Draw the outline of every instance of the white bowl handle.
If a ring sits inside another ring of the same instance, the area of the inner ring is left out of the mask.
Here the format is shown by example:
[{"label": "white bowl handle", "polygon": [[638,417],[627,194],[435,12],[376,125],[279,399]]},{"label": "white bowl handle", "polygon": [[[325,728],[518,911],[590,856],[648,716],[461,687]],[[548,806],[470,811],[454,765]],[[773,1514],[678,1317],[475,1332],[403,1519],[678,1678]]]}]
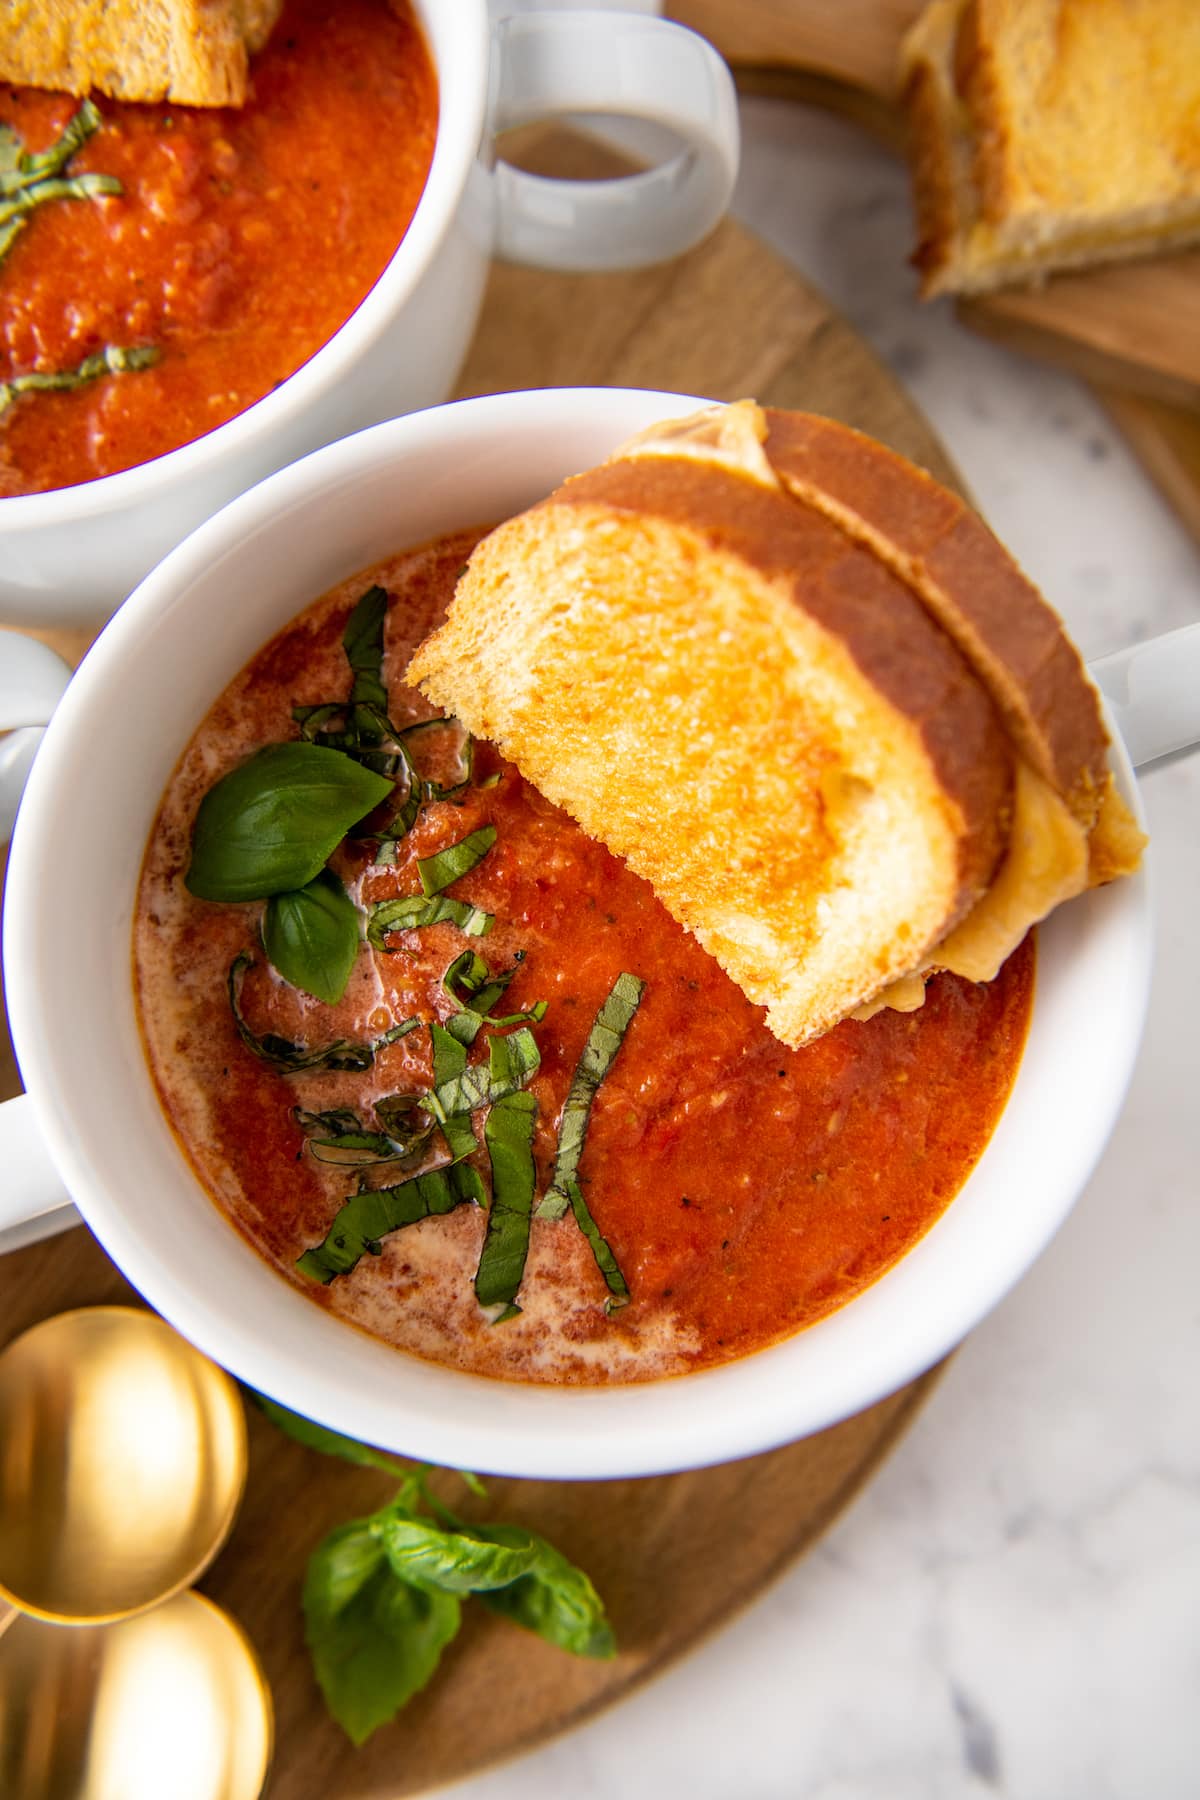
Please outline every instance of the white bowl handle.
[{"label": "white bowl handle", "polygon": [[[0,635],[0,729],[12,733],[0,741],[0,842],[10,837],[18,804],[38,743],[71,674],[69,666],[43,643],[20,634],[6,632]],[[28,1097],[23,1094],[0,1105],[0,1253],[81,1223],[76,1209],[65,1201],[65,1189],[44,1145]]]},{"label": "white bowl handle", "polygon": [[1089,665],[1091,675],[1107,699],[1132,763],[1137,768],[1200,744],[1200,623],[1195,623],[1097,660]]},{"label": "white bowl handle", "polygon": [[533,176],[501,161],[494,170],[497,210],[496,255],[547,269],[590,271],[640,267],[678,255],[699,241],[716,223],[728,204],[737,172],[739,137],[736,96],[729,70],[707,41],[681,27],[644,14],[595,10],[524,13],[497,21],[491,130],[496,133],[553,116],[614,115],[664,128],[682,143],[679,155],[655,168],[617,180],[577,182]]}]

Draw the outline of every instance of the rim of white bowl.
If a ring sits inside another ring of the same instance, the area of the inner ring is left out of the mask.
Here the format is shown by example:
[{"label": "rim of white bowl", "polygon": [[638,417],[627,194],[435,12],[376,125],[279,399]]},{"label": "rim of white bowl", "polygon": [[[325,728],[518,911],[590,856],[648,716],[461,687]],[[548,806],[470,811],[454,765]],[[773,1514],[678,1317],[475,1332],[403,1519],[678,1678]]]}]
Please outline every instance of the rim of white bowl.
[{"label": "rim of white bowl", "polygon": [[[456,17],[451,25],[437,0],[412,0],[438,80],[438,121],[433,158],[419,202],[405,234],[378,279],[341,326],[277,387],[214,429],[145,462],[97,479],[37,493],[0,498],[0,530],[64,526],[137,500],[153,500],[162,489],[191,479],[213,464],[283,427],[309,408],[337,379],[345,366],[367,352],[425,273],[449,228],[481,144],[488,93],[491,27],[486,0],[455,0]],[[434,39],[443,31],[447,39],[438,55]],[[447,53],[450,35],[454,36],[453,55]]]},{"label": "rim of white bowl", "polygon": [[[449,1466],[546,1479],[600,1479],[660,1474],[760,1453],[844,1419],[920,1375],[955,1347],[1029,1268],[1071,1210],[1107,1142],[1134,1066],[1147,999],[1152,948],[1147,870],[1063,908],[1042,930],[1033,1021],[1012,1097],[975,1171],[927,1234],[893,1268],[841,1310],[769,1348],[711,1370],[609,1389],[529,1387],[460,1373],[396,1352],[322,1311],[240,1240],[237,1265],[282,1319],[294,1303],[321,1344],[302,1361],[265,1343],[263,1328],[216,1283],[192,1285],[160,1244],[147,1244],[121,1211],[115,1179],[93,1196],[94,1166],[112,1155],[70,1117],[74,1088],[32,994],[50,990],[60,958],[40,886],[62,856],[62,818],[41,802],[86,754],[111,705],[111,677],[150,635],[171,631],[176,602],[203,570],[285,509],[301,507],[383,461],[411,462],[440,441],[467,447],[475,423],[512,434],[565,426],[581,412],[613,420],[614,444],[644,421],[648,399],[660,418],[695,404],[695,398],[646,391],[566,389],[468,399],[377,425],[311,454],[231,502],[169,553],[107,626],[63,701],[32,772],[10,867],[6,944],[21,944],[26,972],[10,995],[13,1029],[46,1142],[73,1193],[87,1195],[101,1242],[157,1309],[213,1360],[289,1407],[348,1435]],[[1047,1168],[1035,1186],[1013,1179],[981,1219],[988,1254],[971,1253],[950,1294],[928,1277],[981,1233],[980,1205],[969,1196],[1013,1162],[1015,1175],[1028,1177],[1023,1133],[1031,1109],[1043,1122]],[[1071,1134],[1059,1131],[1055,1088],[1066,1054],[1084,1069],[1090,1125]],[[208,1229],[238,1236],[200,1186],[172,1138],[178,1172],[203,1198]],[[1117,776],[1135,808],[1139,802],[1126,757],[1115,739]],[[1082,1043],[1071,1021],[1071,997],[1085,1001],[1092,1016]],[[912,1292],[936,1291],[937,1306],[914,1313]],[[407,1372],[422,1401],[414,1410],[396,1371]],[[171,1135],[151,1091],[159,1137]],[[805,1380],[814,1358],[821,1367],[820,1387]],[[1058,944],[1082,942],[1079,955],[1058,955]],[[176,756],[195,725],[182,720]],[[361,1379],[367,1364],[382,1377],[379,1386]]]}]

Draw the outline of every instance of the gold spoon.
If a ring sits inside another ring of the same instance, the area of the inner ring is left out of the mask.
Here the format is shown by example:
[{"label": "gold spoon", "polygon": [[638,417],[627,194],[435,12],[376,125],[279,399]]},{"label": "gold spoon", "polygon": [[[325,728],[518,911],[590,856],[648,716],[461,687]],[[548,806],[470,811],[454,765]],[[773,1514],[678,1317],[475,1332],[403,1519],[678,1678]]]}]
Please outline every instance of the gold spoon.
[{"label": "gold spoon", "polygon": [[272,1716],[268,1690],[249,1644],[235,1623],[204,1597],[188,1591],[151,1610],[110,1625],[66,1628],[19,1614],[0,1645],[0,1793],[21,1800],[233,1800],[256,1800],[265,1780],[272,1750]]},{"label": "gold spoon", "polygon": [[97,1307],[58,1315],[27,1331],[0,1353],[0,1597],[16,1604],[0,1622],[0,1794],[34,1800],[256,1800],[266,1775],[274,1734],[269,1690],[247,1638],[219,1608],[186,1588],[213,1559],[231,1528],[246,1480],[246,1431],[236,1385],[153,1313],[127,1307]]},{"label": "gold spoon", "polygon": [[210,1563],[230,1530],[246,1481],[246,1429],[241,1401],[234,1383],[153,1313],[114,1305],[59,1314],[28,1330],[0,1352],[0,1597],[48,1622],[100,1624],[141,1612],[189,1586]]}]

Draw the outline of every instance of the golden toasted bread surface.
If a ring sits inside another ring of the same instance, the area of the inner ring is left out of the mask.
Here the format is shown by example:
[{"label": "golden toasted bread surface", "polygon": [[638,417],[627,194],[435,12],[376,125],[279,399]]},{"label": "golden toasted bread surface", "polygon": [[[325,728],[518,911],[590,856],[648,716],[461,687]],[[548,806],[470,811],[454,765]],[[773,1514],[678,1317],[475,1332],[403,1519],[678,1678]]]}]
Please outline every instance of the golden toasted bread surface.
[{"label": "golden toasted bread surface", "polygon": [[248,56],[263,45],[280,12],[283,0],[44,0],[0,0],[0,79],[82,95],[93,90],[127,101],[169,100],[199,106],[242,105],[247,95]]},{"label": "golden toasted bread surface", "polygon": [[1086,830],[1092,827],[1108,774],[1106,758],[1108,742],[1095,689],[1058,618],[999,541],[967,503],[884,446],[842,424],[816,416],[767,410],[767,456],[787,489],[872,550],[919,597],[985,683],[1022,755],[1064,800]]},{"label": "golden toasted bread surface", "polygon": [[668,457],[605,464],[488,536],[473,556],[444,626],[416,653],[408,678],[507,753],[539,788],[652,882],[660,898],[755,1000],[767,1007],[769,1026],[787,1043],[806,1042],[916,964],[984,892],[1003,851],[1012,774],[1004,732],[990,701],[953,645],[881,563],[814,512],[735,473]]},{"label": "golden toasted bread surface", "polygon": [[910,128],[919,238],[915,260],[924,274],[924,292],[974,292],[1059,269],[1180,246],[1200,239],[1200,8],[1191,0],[933,0],[904,41],[902,72]]}]

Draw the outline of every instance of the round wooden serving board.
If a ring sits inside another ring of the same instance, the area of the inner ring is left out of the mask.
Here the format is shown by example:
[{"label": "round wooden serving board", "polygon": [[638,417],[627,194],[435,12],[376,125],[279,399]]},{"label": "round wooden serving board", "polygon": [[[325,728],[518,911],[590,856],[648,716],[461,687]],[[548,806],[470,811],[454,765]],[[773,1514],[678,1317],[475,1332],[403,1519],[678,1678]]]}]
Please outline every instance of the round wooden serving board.
[{"label": "round wooden serving board", "polygon": [[[536,1745],[624,1695],[742,1607],[825,1529],[907,1427],[936,1372],[847,1422],[808,1440],[735,1464],[671,1477],[595,1484],[492,1481],[487,1502],[453,1500],[466,1511],[534,1526],[589,1571],[606,1602],[622,1649],[610,1664],[579,1661],[469,1604],[463,1629],[429,1688],[363,1748],[355,1751],[326,1714],[304,1646],[299,1590],[307,1555],[329,1528],[383,1504],[394,1487],[387,1476],[323,1457],[284,1438],[251,1406],[248,1493],[232,1539],[201,1585],[243,1624],[263,1660],[277,1710],[277,1751],[267,1790],[270,1800],[396,1800],[458,1779]],[[704,246],[673,264],[629,275],[553,276],[500,266],[493,273],[481,326],[462,375],[462,394],[541,386],[593,384],[673,389],[727,399],[745,396],[833,415],[872,433],[950,482],[955,475],[925,420],[859,339],[790,269],[739,226],[727,220]],[[136,1298],[86,1228],[0,1258],[0,1343],[66,1307]],[[551,149],[559,172],[601,174],[594,148],[556,138]],[[20,1084],[5,1040],[0,1046],[0,1093],[15,1092]],[[58,647],[78,653],[83,645],[58,637]]]}]

